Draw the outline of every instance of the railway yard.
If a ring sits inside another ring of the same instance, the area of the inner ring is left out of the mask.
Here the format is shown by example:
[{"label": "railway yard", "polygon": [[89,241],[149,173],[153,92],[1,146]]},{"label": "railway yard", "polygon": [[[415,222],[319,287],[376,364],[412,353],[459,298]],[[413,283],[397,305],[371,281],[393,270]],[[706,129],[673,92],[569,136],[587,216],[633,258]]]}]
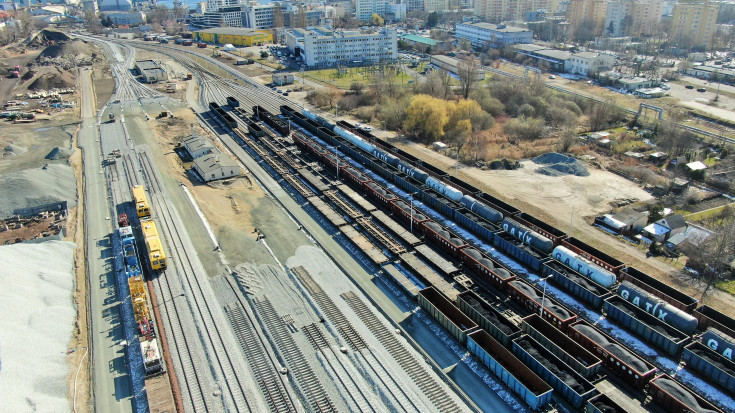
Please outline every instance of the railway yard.
[{"label": "railway yard", "polygon": [[[94,102],[92,70],[80,69],[81,119],[78,142],[83,151],[85,249],[88,274],[91,398],[86,411],[185,412],[389,412],[555,411],[566,412],[735,412],[735,320],[610,254],[600,251],[561,230],[343,120],[335,123],[286,98],[232,67],[185,48],[79,35],[81,39],[98,46],[117,85],[108,102]],[[192,74],[179,101],[137,81],[130,69],[141,56],[158,59]],[[182,154],[181,138],[193,134],[208,141],[221,157],[229,157],[240,172],[209,184]]]}]

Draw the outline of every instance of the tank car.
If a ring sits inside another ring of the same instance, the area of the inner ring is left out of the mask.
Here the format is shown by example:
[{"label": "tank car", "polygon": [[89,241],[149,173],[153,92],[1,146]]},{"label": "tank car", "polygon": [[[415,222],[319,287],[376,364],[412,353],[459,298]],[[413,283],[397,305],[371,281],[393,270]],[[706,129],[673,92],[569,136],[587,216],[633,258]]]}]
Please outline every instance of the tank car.
[{"label": "tank car", "polygon": [[701,337],[702,342],[705,346],[731,360],[735,361],[734,355],[735,353],[735,338],[730,337],[715,328],[709,328]]},{"label": "tank car", "polygon": [[481,203],[472,197],[465,194],[459,201],[472,212],[486,219],[491,222],[496,223],[500,222],[503,218],[503,214],[493,208],[492,208]]},{"label": "tank car", "polygon": [[552,257],[556,260],[598,283],[601,286],[608,288],[615,284],[617,280],[616,276],[612,273],[602,268],[567,248],[562,246],[558,246],[553,250]]},{"label": "tank car", "polygon": [[535,248],[538,250],[548,254],[553,250],[553,242],[549,239],[543,236],[514,220],[506,217],[506,218],[502,220],[502,225],[503,230],[511,235],[525,244]]},{"label": "tank car", "polygon": [[687,334],[691,334],[696,330],[698,323],[694,317],[663,301],[658,298],[626,281],[620,284],[616,294],[666,323]]}]

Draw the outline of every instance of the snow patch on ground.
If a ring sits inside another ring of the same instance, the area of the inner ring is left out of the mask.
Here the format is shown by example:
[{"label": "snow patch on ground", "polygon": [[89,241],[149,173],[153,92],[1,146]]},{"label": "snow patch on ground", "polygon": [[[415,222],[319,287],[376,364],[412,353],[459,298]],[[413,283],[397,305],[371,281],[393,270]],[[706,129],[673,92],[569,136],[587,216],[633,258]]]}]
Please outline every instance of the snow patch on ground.
[{"label": "snow patch on ground", "polygon": [[0,399],[3,403],[3,411],[13,412],[28,411],[61,412],[70,411],[70,403],[67,397],[67,377],[70,367],[66,361],[67,347],[74,327],[75,311],[72,296],[73,288],[73,259],[74,243],[59,241],[50,241],[38,244],[17,244],[0,247],[0,262],[4,263],[0,274],[0,327]]}]

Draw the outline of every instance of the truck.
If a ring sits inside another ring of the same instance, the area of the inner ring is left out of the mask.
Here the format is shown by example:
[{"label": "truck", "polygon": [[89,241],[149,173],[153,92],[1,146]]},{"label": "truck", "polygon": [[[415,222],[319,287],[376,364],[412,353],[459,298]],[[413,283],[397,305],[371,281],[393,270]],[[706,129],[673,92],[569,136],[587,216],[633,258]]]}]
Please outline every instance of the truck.
[{"label": "truck", "polygon": [[197,42],[197,47],[200,48],[206,48],[207,46],[207,44],[203,42],[199,42],[198,44]]},{"label": "truck", "polygon": [[190,40],[183,40],[182,45],[185,46],[190,46],[194,43]]}]

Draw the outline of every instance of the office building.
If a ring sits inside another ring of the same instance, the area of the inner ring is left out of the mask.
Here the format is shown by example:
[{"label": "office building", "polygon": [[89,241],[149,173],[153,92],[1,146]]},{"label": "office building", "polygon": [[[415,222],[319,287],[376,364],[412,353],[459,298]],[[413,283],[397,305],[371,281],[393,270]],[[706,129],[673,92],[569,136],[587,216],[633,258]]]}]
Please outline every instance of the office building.
[{"label": "office building", "polygon": [[531,43],[533,36],[533,32],[527,29],[507,26],[502,24],[497,25],[489,23],[457,23],[455,29],[455,36],[459,39],[467,38],[474,47],[501,47],[514,44],[523,43]]},{"label": "office building", "polygon": [[331,30],[321,27],[310,27],[306,29],[293,29],[285,31],[286,45],[294,55],[301,58],[308,67],[331,67],[342,64],[360,65],[394,61],[398,59],[397,44],[397,34],[395,30],[389,29],[382,29],[374,32]]}]

